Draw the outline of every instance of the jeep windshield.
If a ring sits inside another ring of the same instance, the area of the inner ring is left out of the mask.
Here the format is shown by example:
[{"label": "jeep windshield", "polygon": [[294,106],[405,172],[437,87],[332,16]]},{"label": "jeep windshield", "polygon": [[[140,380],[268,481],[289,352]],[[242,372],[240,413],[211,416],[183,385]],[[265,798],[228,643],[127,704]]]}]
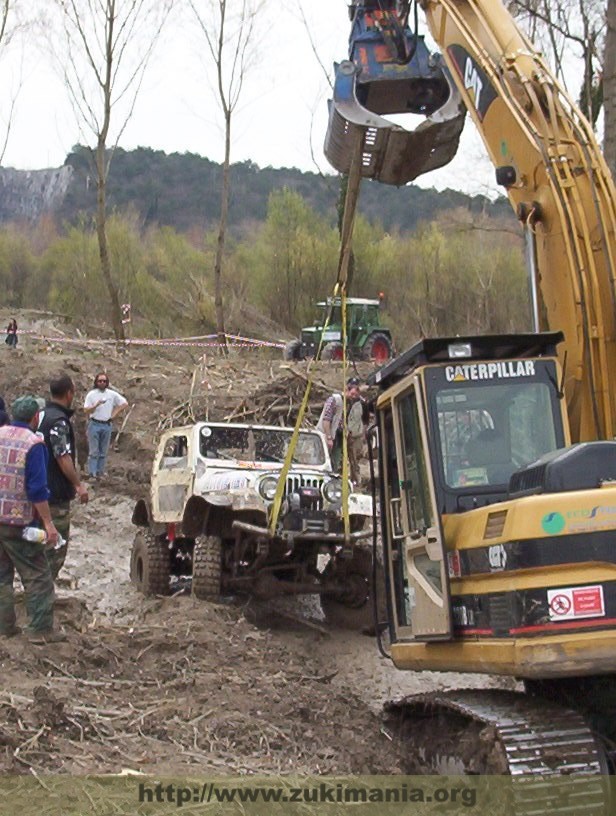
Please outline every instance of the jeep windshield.
[{"label": "jeep windshield", "polygon": [[[240,462],[256,462],[283,463],[292,435],[292,430],[281,429],[247,428],[206,426],[200,430],[200,453],[204,458],[230,460]],[[325,464],[326,459],[323,441],[319,434],[308,432],[300,432],[293,459],[294,464],[317,466]]]}]

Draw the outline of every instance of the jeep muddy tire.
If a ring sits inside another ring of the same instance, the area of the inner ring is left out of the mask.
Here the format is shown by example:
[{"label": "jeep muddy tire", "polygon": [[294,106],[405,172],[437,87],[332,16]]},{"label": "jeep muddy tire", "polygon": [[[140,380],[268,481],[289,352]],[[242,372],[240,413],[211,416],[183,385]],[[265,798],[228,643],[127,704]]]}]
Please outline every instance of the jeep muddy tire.
[{"label": "jeep muddy tire", "polygon": [[385,334],[381,332],[375,332],[368,337],[362,349],[362,358],[366,360],[373,360],[379,364],[383,364],[389,361],[393,355],[393,348],[390,338]]},{"label": "jeep muddy tire", "polygon": [[[325,580],[332,577],[334,573],[341,577],[347,587],[346,592],[339,594],[321,594],[320,600],[323,613],[328,623],[333,627],[358,631],[374,629],[372,595],[371,591],[372,577],[372,549],[367,547],[356,547],[352,558],[347,560],[339,558],[329,563],[325,569],[323,576]],[[385,599],[384,576],[382,565],[377,562],[377,599],[379,608],[378,612],[379,622],[385,618]]]},{"label": "jeep muddy tire", "polygon": [[142,529],[137,532],[133,544],[130,563],[130,575],[131,581],[141,593],[147,596],[156,595],[168,595],[170,591],[170,555],[169,546],[165,536],[156,536],[149,530]]},{"label": "jeep muddy tire", "polygon": [[192,595],[201,600],[217,600],[221,597],[222,561],[222,541],[219,537],[202,535],[196,538],[193,551],[192,590]]},{"label": "jeep muddy tire", "polygon": [[283,351],[283,359],[287,361],[299,360],[300,356],[301,340],[295,339],[286,344]]},{"label": "jeep muddy tire", "polygon": [[343,347],[341,343],[335,342],[329,342],[323,348],[321,354],[321,359],[325,361],[342,361],[343,357]]}]

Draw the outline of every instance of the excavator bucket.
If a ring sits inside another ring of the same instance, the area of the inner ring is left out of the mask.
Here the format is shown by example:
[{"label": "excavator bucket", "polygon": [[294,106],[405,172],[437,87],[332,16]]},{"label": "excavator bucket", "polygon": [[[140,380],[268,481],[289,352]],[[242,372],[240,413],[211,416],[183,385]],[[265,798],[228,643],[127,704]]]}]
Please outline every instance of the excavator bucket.
[{"label": "excavator bucket", "polygon": [[[325,143],[325,155],[334,168],[348,174],[355,154],[361,152],[361,176],[394,185],[406,184],[422,174],[447,164],[455,155],[464,122],[465,110],[461,99],[439,55],[430,53],[421,36],[412,33],[396,11],[381,10],[386,4],[381,0],[376,11],[367,0],[350,6],[354,17],[349,49],[350,59],[336,65],[333,99],[329,101],[329,120]],[[411,132],[387,119],[383,115],[402,113],[423,114],[428,118]]]}]

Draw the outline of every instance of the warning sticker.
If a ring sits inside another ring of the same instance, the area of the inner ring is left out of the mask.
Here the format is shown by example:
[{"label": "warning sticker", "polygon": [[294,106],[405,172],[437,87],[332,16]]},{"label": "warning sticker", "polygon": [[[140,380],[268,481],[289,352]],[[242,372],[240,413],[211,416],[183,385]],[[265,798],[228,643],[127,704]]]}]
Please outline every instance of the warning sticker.
[{"label": "warning sticker", "polygon": [[561,620],[605,616],[605,611],[603,589],[601,585],[583,587],[548,590],[547,595],[549,607],[549,615],[551,620]]}]

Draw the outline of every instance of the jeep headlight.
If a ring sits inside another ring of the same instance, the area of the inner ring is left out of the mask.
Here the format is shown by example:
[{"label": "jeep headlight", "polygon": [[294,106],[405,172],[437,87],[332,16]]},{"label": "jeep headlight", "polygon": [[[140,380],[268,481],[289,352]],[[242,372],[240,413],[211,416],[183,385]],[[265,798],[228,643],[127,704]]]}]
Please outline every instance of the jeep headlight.
[{"label": "jeep headlight", "polygon": [[260,481],[258,487],[258,491],[261,497],[266,501],[273,501],[276,493],[278,482],[278,478],[274,476],[265,476]]},{"label": "jeep headlight", "polygon": [[342,499],[342,488],[343,484],[341,479],[335,478],[323,484],[323,495],[325,500],[330,503],[339,503]]}]

